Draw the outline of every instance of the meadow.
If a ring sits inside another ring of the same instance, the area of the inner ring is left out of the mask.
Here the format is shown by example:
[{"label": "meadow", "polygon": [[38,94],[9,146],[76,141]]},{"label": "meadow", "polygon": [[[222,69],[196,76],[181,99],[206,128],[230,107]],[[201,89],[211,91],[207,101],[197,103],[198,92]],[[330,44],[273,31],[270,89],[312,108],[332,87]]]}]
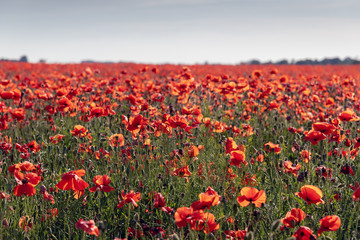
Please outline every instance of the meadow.
[{"label": "meadow", "polygon": [[0,62],[0,218],[0,239],[360,239],[359,213],[360,209],[359,165],[360,131],[360,101],[359,97],[360,69],[358,65],[344,66],[242,65],[237,66],[215,65],[152,65],[125,63],[113,64],[60,64]]}]

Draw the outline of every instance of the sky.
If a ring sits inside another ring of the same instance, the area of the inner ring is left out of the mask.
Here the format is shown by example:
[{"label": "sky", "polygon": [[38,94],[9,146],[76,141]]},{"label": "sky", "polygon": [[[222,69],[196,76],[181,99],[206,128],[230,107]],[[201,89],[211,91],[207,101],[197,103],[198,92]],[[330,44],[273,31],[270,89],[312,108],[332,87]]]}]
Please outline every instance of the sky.
[{"label": "sky", "polygon": [[348,57],[360,59],[360,0],[184,0],[52,0],[0,0],[0,58],[18,59],[25,54],[32,63],[43,59],[50,63],[57,62],[61,63],[78,62],[85,60],[149,63],[172,63],[176,64],[211,63],[234,64],[254,59],[262,61],[297,60],[308,58],[321,60],[326,57]]}]

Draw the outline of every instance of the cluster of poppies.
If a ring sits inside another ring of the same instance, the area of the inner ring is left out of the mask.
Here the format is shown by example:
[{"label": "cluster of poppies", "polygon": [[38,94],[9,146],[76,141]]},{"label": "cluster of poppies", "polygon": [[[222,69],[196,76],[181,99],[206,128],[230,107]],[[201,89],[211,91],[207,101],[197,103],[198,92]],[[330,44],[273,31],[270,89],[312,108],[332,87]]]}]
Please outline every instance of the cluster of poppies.
[{"label": "cluster of poppies", "polygon": [[[298,239],[313,239],[323,235],[341,238],[350,238],[350,230],[342,227],[341,220],[353,228],[357,228],[355,218],[335,209],[341,206],[347,209],[357,208],[360,197],[357,160],[360,147],[359,124],[360,99],[356,87],[359,83],[359,69],[355,66],[325,66],[321,67],[299,66],[212,66],[193,66],[126,64],[75,64],[69,65],[0,62],[0,199],[10,205],[2,212],[5,238],[13,233],[15,215],[19,223],[16,227],[27,234],[36,229],[46,229],[59,239],[69,238],[63,230],[69,228],[69,232],[84,232],[97,237],[108,234],[110,238],[174,238],[182,232],[184,237],[195,236],[200,239],[207,235],[221,239],[249,239],[252,234],[257,238],[284,238],[292,236]],[[35,205],[43,205],[36,211],[28,207],[19,211],[23,199]],[[65,208],[69,212],[67,228],[61,218]]]}]

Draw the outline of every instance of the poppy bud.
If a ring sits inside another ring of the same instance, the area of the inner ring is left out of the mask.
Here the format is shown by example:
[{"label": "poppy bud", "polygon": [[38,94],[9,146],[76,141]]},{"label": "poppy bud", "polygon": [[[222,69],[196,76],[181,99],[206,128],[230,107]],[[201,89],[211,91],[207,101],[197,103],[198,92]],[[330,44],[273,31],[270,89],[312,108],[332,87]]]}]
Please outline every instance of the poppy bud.
[{"label": "poppy bud", "polygon": [[98,224],[98,228],[102,231],[104,231],[106,229],[105,226],[104,222],[103,221],[99,221]]},{"label": "poppy bud", "polygon": [[2,222],[2,223],[4,227],[4,228],[8,228],[9,226],[9,224],[6,218],[4,218]]},{"label": "poppy bud", "polygon": [[254,233],[252,232],[247,232],[245,238],[243,239],[247,240],[251,240],[256,239],[254,237]]},{"label": "poppy bud", "polygon": [[44,194],[46,190],[46,186],[42,185],[40,188],[40,193],[43,194]]},{"label": "poppy bud", "polygon": [[[278,219],[274,221],[271,226],[271,231],[274,232],[278,230],[279,230],[281,223],[281,219]],[[293,219],[292,221],[294,221]]]}]

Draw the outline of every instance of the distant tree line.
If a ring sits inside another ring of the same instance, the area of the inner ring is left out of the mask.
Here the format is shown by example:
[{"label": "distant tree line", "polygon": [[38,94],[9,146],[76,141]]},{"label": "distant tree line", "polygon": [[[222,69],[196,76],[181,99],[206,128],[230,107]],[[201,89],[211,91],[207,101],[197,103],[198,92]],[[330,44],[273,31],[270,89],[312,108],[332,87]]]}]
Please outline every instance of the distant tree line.
[{"label": "distant tree line", "polygon": [[19,62],[28,62],[28,59],[26,55],[21,56],[18,60],[16,59],[6,59],[4,58],[0,59],[0,61],[4,61]]},{"label": "distant tree line", "polygon": [[[271,62],[273,61],[262,62],[256,59],[245,62],[240,62],[240,64],[263,65],[273,64],[278,65],[351,65],[360,64],[360,60],[354,59],[348,57],[342,60],[340,58],[336,57],[337,58],[325,58],[322,60],[302,59],[304,60],[293,60],[289,61],[285,59],[283,60],[277,61]],[[4,58],[0,59],[0,61],[22,62],[28,62],[28,59],[26,55],[22,55],[18,60],[16,59],[6,59]],[[81,61],[81,63],[113,63],[115,62],[109,61],[105,61],[83,60],[85,61]],[[46,61],[42,59],[38,62],[43,63],[47,62]],[[207,62],[205,62],[205,64],[210,64]]]},{"label": "distant tree line", "polygon": [[360,60],[349,58],[349,57],[342,60],[341,59],[336,57],[337,58],[325,58],[322,60],[316,60],[308,59],[300,60],[294,61],[296,60],[289,61],[285,59],[283,60],[273,62],[271,61],[266,62],[262,62],[258,60],[251,60],[246,62],[242,62],[241,64],[264,65],[268,64],[285,65],[291,64],[294,65],[349,65],[360,64]]}]

